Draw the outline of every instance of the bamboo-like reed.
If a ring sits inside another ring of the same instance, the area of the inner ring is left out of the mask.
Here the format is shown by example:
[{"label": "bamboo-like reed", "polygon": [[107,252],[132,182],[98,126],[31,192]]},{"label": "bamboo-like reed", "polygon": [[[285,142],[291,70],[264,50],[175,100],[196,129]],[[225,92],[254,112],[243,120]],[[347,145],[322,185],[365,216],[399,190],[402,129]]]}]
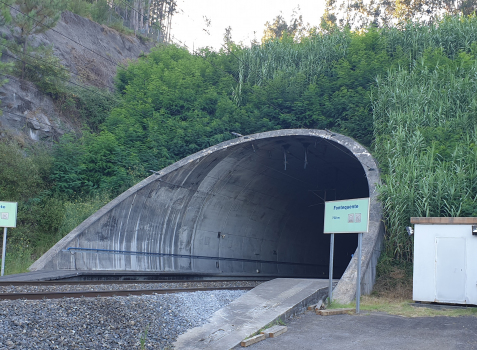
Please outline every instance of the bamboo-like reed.
[{"label": "bamboo-like reed", "polygon": [[[397,28],[384,28],[379,30],[379,46],[384,48],[389,57],[406,57],[406,66],[389,71],[384,77],[378,77],[372,93],[374,126],[374,151],[382,168],[383,184],[380,188],[387,231],[386,240],[386,251],[389,257],[404,261],[412,261],[412,242],[407,236],[405,228],[411,216],[456,216],[477,214],[477,94],[477,67],[474,56],[477,52],[477,17],[450,16],[432,25],[409,23]],[[241,90],[244,84],[263,86],[278,78],[284,88],[299,94],[310,84],[315,84],[320,76],[328,76],[336,63],[347,55],[353,35],[361,35],[347,31],[337,31],[326,35],[320,34],[305,39],[300,43],[272,41],[242,51],[239,64],[239,82],[234,89],[235,102],[240,103]],[[475,63],[465,66],[448,65],[446,69],[439,66],[439,61],[433,66],[424,56],[435,51],[446,60],[454,62],[464,53]]]},{"label": "bamboo-like reed", "polygon": [[[387,229],[386,244],[387,252],[399,260],[412,260],[412,242],[407,236],[405,229],[411,216],[454,216],[469,215],[469,208],[476,208],[477,182],[476,146],[477,142],[476,124],[477,86],[477,65],[467,70],[443,69],[430,70],[417,67],[413,71],[401,70],[389,73],[385,79],[378,79],[378,86],[374,94],[375,153],[379,161],[383,166],[383,184],[380,189]],[[438,140],[434,137],[423,137],[425,130],[440,133],[456,140]],[[443,144],[448,148],[440,150],[449,154],[445,156],[436,151],[436,147]]]}]

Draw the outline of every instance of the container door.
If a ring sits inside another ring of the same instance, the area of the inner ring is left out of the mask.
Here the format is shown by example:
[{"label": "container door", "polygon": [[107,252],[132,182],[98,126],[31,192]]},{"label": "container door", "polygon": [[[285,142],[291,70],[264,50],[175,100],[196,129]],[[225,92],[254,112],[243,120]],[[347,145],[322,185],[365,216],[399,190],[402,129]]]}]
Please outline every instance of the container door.
[{"label": "container door", "polygon": [[436,238],[436,260],[435,264],[436,284],[436,302],[461,303],[466,303],[465,292],[466,277],[465,262],[465,238]]}]

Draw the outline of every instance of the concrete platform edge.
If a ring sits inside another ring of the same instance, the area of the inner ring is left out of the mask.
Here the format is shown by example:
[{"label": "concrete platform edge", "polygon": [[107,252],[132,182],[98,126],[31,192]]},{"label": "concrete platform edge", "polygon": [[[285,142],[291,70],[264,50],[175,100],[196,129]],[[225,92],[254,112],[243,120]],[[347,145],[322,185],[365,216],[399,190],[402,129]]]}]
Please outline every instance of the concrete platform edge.
[{"label": "concrete platform edge", "polygon": [[[279,323],[279,320],[286,321],[296,315],[304,313],[309,305],[315,303],[319,300],[324,298],[328,295],[327,281],[323,280],[323,284],[315,282],[313,288],[311,285],[300,290],[278,303],[276,298],[284,293],[286,289],[277,290],[275,295],[267,295],[267,299],[261,299],[257,293],[253,294],[254,290],[250,291],[249,298],[243,300],[234,306],[230,305],[218,311],[209,319],[209,323],[192,329],[180,336],[174,344],[174,348],[179,350],[192,349],[214,349],[219,350],[240,348],[240,342],[269,324]],[[266,304],[274,306],[270,309],[266,308],[261,316],[248,316],[251,311],[253,315],[254,310],[260,309]],[[237,313],[237,306],[240,308],[248,304],[248,311],[241,311]],[[225,334],[214,339],[218,332]],[[250,297],[254,300],[257,299],[255,303],[250,304]],[[273,281],[262,284],[262,286],[273,282]],[[235,301],[239,301],[244,295]],[[300,300],[294,300],[289,298],[295,298]],[[206,342],[207,338],[212,340]],[[254,289],[261,288],[259,286]]]}]

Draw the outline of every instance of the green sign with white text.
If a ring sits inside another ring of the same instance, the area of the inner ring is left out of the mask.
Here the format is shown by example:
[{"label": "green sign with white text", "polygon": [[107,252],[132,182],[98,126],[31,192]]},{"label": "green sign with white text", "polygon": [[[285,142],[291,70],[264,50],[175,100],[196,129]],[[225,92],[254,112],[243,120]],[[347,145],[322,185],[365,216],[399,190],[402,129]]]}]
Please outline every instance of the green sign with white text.
[{"label": "green sign with white text", "polygon": [[6,228],[16,227],[17,209],[17,203],[13,202],[0,202],[0,227],[8,227]]},{"label": "green sign with white text", "polygon": [[330,234],[333,233],[368,233],[369,213],[369,205],[370,201],[369,198],[361,198],[359,199],[353,199],[333,201],[325,202],[324,233]]}]

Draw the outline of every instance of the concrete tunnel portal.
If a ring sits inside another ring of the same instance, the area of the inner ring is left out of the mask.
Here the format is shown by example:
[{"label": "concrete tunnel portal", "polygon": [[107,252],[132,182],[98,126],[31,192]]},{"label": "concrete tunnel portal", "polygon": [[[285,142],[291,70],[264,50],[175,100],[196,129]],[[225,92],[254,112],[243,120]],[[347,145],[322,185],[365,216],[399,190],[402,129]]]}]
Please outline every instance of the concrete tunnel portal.
[{"label": "concrete tunnel portal", "polygon": [[[150,176],[125,192],[94,214],[66,236],[30,267],[32,271],[45,269],[162,271],[212,273],[230,275],[257,274],[274,276],[328,278],[329,250],[329,235],[323,234],[324,200],[371,197],[370,231],[363,243],[363,292],[369,292],[374,282],[375,267],[382,239],[381,206],[376,200],[375,189],[379,176],[375,161],[365,148],[350,138],[323,130],[298,129],[273,131],[237,138],[209,148],[188,157]],[[352,294],[353,258],[357,245],[357,234],[335,235],[334,278],[344,277],[342,285],[343,293]]]}]

